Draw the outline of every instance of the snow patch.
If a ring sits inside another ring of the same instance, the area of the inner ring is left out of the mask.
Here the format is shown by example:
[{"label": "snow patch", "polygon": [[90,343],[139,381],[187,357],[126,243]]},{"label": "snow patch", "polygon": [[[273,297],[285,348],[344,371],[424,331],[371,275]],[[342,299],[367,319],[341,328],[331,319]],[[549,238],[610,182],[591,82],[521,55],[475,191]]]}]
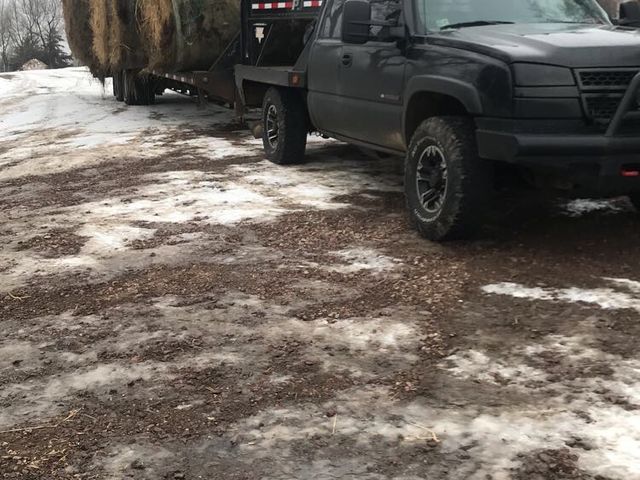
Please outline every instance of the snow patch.
[{"label": "snow patch", "polygon": [[600,213],[613,214],[618,213],[624,210],[624,208],[620,203],[619,199],[607,199],[603,200],[591,199],[574,199],[562,205],[561,206],[563,213],[572,217],[578,217],[592,213]]},{"label": "snow patch", "polygon": [[132,222],[165,222],[182,223],[191,221],[196,217],[206,217],[207,223],[230,224],[249,219],[271,217],[286,212],[276,200],[253,190],[242,184],[218,181],[218,175],[199,171],[175,171],[146,175],[140,180],[145,186],[138,189],[135,199],[125,203],[116,198],[101,202],[83,204],[82,208],[91,211],[94,216]]},{"label": "snow patch", "polygon": [[99,458],[94,461],[94,466],[104,470],[104,476],[100,476],[106,480],[120,480],[131,475],[132,465],[137,465],[139,470],[144,471],[144,478],[161,478],[160,469],[168,464],[176,464],[175,453],[158,445],[129,444],[125,445],[123,444],[112,448],[104,458]]},{"label": "snow patch", "polygon": [[90,238],[81,249],[81,256],[93,257],[94,256],[99,256],[129,249],[128,244],[133,241],[147,239],[153,237],[155,230],[136,227],[125,224],[101,224],[92,223],[82,226],[77,232],[78,235]]},{"label": "snow patch", "polygon": [[326,267],[329,270],[347,274],[363,271],[369,271],[377,274],[387,272],[395,269],[401,264],[401,260],[387,256],[374,249],[359,247],[355,247],[346,250],[331,252],[331,254],[347,262],[349,264]]},{"label": "snow patch", "polygon": [[632,309],[640,312],[640,283],[632,280],[624,279],[614,279],[604,278],[610,283],[625,287],[628,291],[620,291],[613,288],[595,288],[591,289],[574,287],[564,288],[538,287],[528,287],[517,283],[505,282],[488,285],[481,288],[485,293],[509,296],[516,298],[535,300],[558,301],[573,303],[583,303],[596,305],[603,309],[615,310],[620,309]]},{"label": "snow patch", "polygon": [[0,413],[0,426],[4,427],[26,422],[32,418],[42,418],[59,413],[65,399],[79,391],[88,391],[105,394],[107,388],[117,386],[123,386],[133,380],[165,379],[169,378],[166,365],[148,363],[144,364],[126,366],[115,364],[103,364],[38,380],[33,380],[23,383],[5,385],[0,393],[0,399],[5,405],[11,399],[20,398],[21,402],[12,402],[8,408],[4,408]]},{"label": "snow patch", "polygon": [[0,371],[10,371],[8,370],[29,368],[38,363],[38,356],[40,352],[38,347],[29,342],[10,341],[0,345]]},{"label": "snow patch", "polygon": [[188,149],[213,159],[225,158],[230,155],[255,155],[259,150],[257,143],[253,142],[243,149],[223,138],[208,138],[205,134],[200,138],[175,142],[173,138],[182,135],[185,125],[201,126],[231,122],[232,111],[211,105],[204,109],[198,109],[195,105],[176,94],[167,92],[156,105],[145,108],[130,108],[114,100],[111,94],[110,80],[103,86],[83,67],[70,69],[18,72],[0,78],[0,141],[6,141],[11,148],[8,152],[0,152],[0,165],[8,165],[0,173],[0,179],[8,180],[30,175],[46,175],[112,160],[116,155],[142,158],[163,155],[174,149]]},{"label": "snow patch", "polygon": [[[534,403],[505,411],[502,407],[474,415],[469,409],[458,418],[454,412],[443,412],[442,422],[435,425],[443,429],[444,444],[453,448],[463,439],[477,445],[468,452],[485,464],[493,463],[492,452],[500,451],[501,462],[483,470],[487,473],[504,475],[494,478],[508,478],[508,469],[517,466],[517,454],[540,449],[565,448],[567,441],[577,437],[590,446],[590,450],[579,450],[579,466],[592,474],[613,478],[638,479],[640,468],[640,412],[612,402],[599,393],[608,392],[636,404],[640,401],[640,359],[624,359],[616,355],[606,353],[592,347],[588,338],[553,335],[543,342],[515,348],[496,357],[488,353],[472,350],[451,355],[439,366],[447,372],[470,381],[495,384],[494,377],[499,376],[510,378],[506,388],[515,388]],[[613,372],[610,376],[581,376],[555,377],[552,382],[543,371],[532,368],[529,364],[543,354],[564,368],[602,364],[612,368]],[[467,423],[459,421],[465,416],[469,417]]]},{"label": "snow patch", "polygon": [[475,350],[469,350],[449,356],[439,365],[455,376],[462,378],[472,378],[485,382],[497,384],[507,384],[524,381],[528,382],[535,381],[542,381],[546,380],[547,374],[542,371],[523,364],[514,365],[509,362],[494,359],[482,352]]}]

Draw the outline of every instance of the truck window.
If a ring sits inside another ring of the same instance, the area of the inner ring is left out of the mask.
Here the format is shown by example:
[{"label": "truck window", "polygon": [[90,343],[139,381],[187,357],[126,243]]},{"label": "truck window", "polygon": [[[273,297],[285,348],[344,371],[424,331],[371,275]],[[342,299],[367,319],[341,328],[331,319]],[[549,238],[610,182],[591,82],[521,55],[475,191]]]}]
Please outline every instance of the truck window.
[{"label": "truck window", "polygon": [[[341,38],[342,14],[345,0],[333,0],[330,6],[329,14],[326,16],[321,34],[321,38],[330,38],[337,39]],[[371,0],[372,16],[372,20],[391,22],[398,22],[401,12],[401,4],[400,0]],[[373,26],[371,29],[372,40],[385,41],[388,36],[388,27]]]},{"label": "truck window", "polygon": [[331,4],[329,8],[329,13],[326,15],[320,37],[337,39],[341,38],[342,15],[345,0],[332,0]]},{"label": "truck window", "polygon": [[437,31],[462,24],[476,22],[493,22],[523,24],[539,23],[578,24],[605,24],[609,22],[605,13],[595,0],[469,0],[416,0],[417,10],[423,33]]},{"label": "truck window", "polygon": [[[376,21],[389,22],[397,25],[400,20],[401,14],[401,2],[398,0],[371,0],[372,15],[372,19]],[[386,41],[389,37],[389,27],[371,26],[371,34],[373,40],[382,41]]]}]

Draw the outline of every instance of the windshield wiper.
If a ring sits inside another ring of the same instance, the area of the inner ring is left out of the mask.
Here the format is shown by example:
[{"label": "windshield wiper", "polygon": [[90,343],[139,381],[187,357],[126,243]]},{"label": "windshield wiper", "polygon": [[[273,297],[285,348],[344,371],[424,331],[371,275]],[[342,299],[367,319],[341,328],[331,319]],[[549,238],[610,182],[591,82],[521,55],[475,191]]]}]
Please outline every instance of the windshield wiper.
[{"label": "windshield wiper", "polygon": [[491,21],[479,20],[477,21],[464,22],[456,23],[452,24],[441,27],[440,30],[462,28],[466,27],[483,26],[490,25],[509,24],[513,24],[516,22],[504,21]]},{"label": "windshield wiper", "polygon": [[558,19],[548,18],[544,18],[541,23],[551,23],[572,24],[596,24],[596,22],[592,21],[575,21]]}]

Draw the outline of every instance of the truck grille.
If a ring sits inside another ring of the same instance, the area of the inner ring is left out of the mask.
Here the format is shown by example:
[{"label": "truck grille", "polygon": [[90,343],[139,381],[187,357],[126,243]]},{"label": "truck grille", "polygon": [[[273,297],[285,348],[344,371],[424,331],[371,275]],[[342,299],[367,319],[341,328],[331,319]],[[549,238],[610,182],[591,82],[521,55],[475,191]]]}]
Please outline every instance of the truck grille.
[{"label": "truck grille", "polygon": [[576,71],[578,83],[581,92],[584,109],[588,117],[597,123],[604,124],[608,123],[612,118],[616,112],[626,91],[634,77],[640,72],[640,68],[610,68],[606,69],[580,69]]},{"label": "truck grille", "polygon": [[634,76],[638,73],[638,69],[609,69],[605,70],[579,70],[578,75],[579,83],[582,90],[623,90],[627,88]]},{"label": "truck grille", "polygon": [[622,99],[622,95],[618,95],[614,96],[610,95],[603,96],[595,95],[584,95],[584,104],[586,109],[587,115],[591,118],[599,120],[608,120],[612,118],[616,111]]}]

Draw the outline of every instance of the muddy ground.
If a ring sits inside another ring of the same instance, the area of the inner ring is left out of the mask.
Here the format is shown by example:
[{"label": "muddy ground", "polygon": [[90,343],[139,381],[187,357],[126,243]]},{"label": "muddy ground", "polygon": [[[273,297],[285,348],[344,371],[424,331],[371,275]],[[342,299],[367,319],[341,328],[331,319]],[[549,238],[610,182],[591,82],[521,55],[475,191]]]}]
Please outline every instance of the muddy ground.
[{"label": "muddy ground", "polygon": [[640,218],[626,200],[587,202],[505,194],[495,202],[493,219],[475,241],[438,245],[421,240],[406,224],[400,161],[371,158],[349,146],[312,139],[306,164],[284,168],[265,163],[259,145],[219,106],[198,110],[188,99],[167,94],[155,107],[123,108],[79,69],[0,76],[0,424],[0,478],[39,479],[581,479],[640,479],[640,257],[637,253]]}]

